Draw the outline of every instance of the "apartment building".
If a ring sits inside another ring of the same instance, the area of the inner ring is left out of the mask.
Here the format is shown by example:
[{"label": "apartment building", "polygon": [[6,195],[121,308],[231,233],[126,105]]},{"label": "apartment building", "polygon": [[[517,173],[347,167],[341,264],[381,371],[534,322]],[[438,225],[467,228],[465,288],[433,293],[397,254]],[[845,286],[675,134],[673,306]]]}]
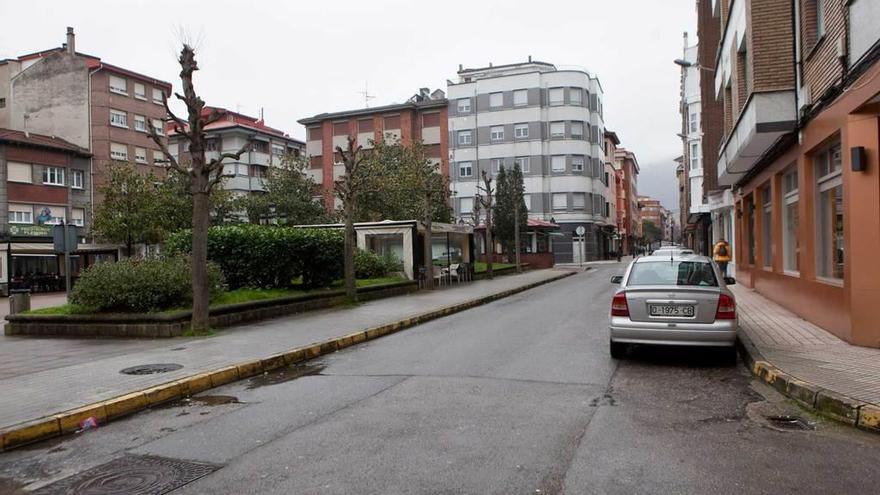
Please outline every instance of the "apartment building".
[{"label": "apartment building", "polygon": [[344,173],[344,168],[335,150],[337,146],[346,149],[348,136],[356,138],[357,144],[366,149],[372,148],[371,141],[377,142],[384,139],[388,142],[399,141],[405,145],[419,139],[425,147],[428,158],[437,164],[443,175],[449,177],[448,150],[447,111],[448,102],[443,91],[423,88],[404,103],[352,110],[320,114],[297,121],[307,129],[306,151],[310,161],[310,171],[316,182],[322,186],[323,200],[329,212],[341,206],[334,194],[334,181]]},{"label": "apartment building", "polygon": [[[493,175],[502,167],[511,168],[519,164],[524,176],[525,200],[530,218],[555,223],[561,228],[562,237],[553,237],[551,249],[556,262],[573,262],[583,251],[585,259],[598,259],[601,255],[600,236],[607,219],[604,176],[604,150],[603,91],[596,76],[582,70],[559,70],[552,64],[530,60],[526,62],[477,68],[458,67],[458,82],[448,84],[450,151],[455,213],[461,220],[471,220],[475,198],[481,191],[479,187],[482,170]],[[573,234],[580,225],[586,229],[583,250],[578,246]]]},{"label": "apartment building", "polygon": [[103,61],[98,57],[76,52],[74,29],[68,27],[64,46],[0,61],[0,127],[58,137],[90,151],[92,155],[90,171],[90,203],[92,207],[102,199],[96,190],[105,183],[108,166],[115,161],[133,162],[140,170],[161,170],[162,153],[147,134],[148,125],[164,133],[165,110],[162,99],[171,92],[171,84]]},{"label": "apartment building", "polygon": [[622,195],[618,204],[618,211],[621,217],[619,221],[619,231],[624,255],[636,255],[639,241],[642,237],[642,225],[638,202],[638,183],[639,165],[634,153],[622,147],[618,147],[615,151],[614,160],[617,169],[621,171]]},{"label": "apartment building", "polygon": [[[202,114],[206,116],[216,111],[223,113],[223,117],[205,127],[206,137],[206,159],[218,158],[222,153],[233,153],[239,151],[249,140],[253,142],[248,150],[236,161],[228,160],[224,162],[224,175],[228,176],[223,187],[237,195],[265,192],[263,181],[267,174],[269,167],[280,165],[282,159],[288,154],[297,157],[305,154],[305,143],[291,137],[283,131],[266,125],[262,115],[258,118],[249,116],[218,107],[205,106]],[[188,141],[174,131],[174,125],[167,124],[169,153],[182,162],[188,162]]]},{"label": "apartment building", "polygon": [[681,99],[680,108],[682,119],[682,129],[680,135],[683,147],[683,159],[686,166],[682,169],[686,175],[686,208],[683,220],[685,227],[685,244],[698,253],[708,255],[712,246],[710,209],[704,187],[704,162],[701,121],[701,73],[704,69],[698,60],[698,45],[689,45],[687,33],[684,33],[684,42],[683,55],[679,62],[681,66]]},{"label": "apartment building", "polygon": [[622,226],[620,208],[623,201],[623,174],[614,158],[616,149],[620,144],[619,138],[615,132],[607,129],[604,132],[604,147],[605,161],[604,165],[605,181],[606,219],[605,234],[606,252],[611,256],[615,256],[621,248],[621,236],[620,231]]},{"label": "apartment building", "polygon": [[[63,222],[83,228],[83,232],[90,227],[89,202],[89,171],[91,154],[84,148],[59,138],[28,132],[0,128],[0,209],[8,212],[8,216],[0,216],[0,293],[6,294],[12,282],[13,288],[28,288],[35,291],[59,289],[63,278],[64,256],[55,253],[52,238],[52,226]],[[115,249],[79,243],[73,250],[72,267],[74,275],[84,266],[94,262],[102,256],[115,257]]]},{"label": "apartment building", "polygon": [[722,142],[717,161],[718,184],[733,187],[737,280],[848,341],[860,345],[880,347],[880,333],[874,309],[880,289],[880,267],[875,256],[880,250],[880,143],[880,3],[872,0],[797,0],[791,3],[766,0],[714,0],[713,18],[721,27],[715,75],[716,98],[723,103]]}]

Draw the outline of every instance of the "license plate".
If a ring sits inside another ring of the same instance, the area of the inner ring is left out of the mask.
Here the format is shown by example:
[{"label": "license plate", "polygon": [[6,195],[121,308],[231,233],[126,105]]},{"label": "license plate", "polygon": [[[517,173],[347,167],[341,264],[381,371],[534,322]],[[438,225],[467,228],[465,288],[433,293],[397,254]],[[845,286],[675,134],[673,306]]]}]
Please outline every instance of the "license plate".
[{"label": "license plate", "polygon": [[650,316],[677,317],[694,317],[694,306],[684,305],[649,305],[649,310]]}]

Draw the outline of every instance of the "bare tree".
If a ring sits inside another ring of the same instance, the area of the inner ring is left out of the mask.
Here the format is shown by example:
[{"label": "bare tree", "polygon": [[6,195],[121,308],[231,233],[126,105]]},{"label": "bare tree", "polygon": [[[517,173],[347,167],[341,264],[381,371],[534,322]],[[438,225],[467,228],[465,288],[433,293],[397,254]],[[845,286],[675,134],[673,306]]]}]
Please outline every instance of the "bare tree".
[{"label": "bare tree", "polygon": [[192,330],[196,332],[207,331],[209,326],[209,291],[207,267],[207,239],[210,220],[210,197],[213,189],[224,180],[223,161],[229,159],[236,160],[252,146],[250,140],[235,153],[223,153],[209,161],[205,158],[206,142],[205,127],[224,117],[225,112],[214,110],[207,115],[203,115],[205,103],[196,93],[193,83],[193,73],[199,69],[193,48],[184,42],[178,61],[181,67],[180,76],[184,94],[174,93],[186,106],[188,115],[186,120],[177,116],[170,110],[166,96],[162,100],[173,128],[188,144],[190,163],[181,165],[170,152],[162,135],[151,125],[146,126],[150,136],[164,154],[166,166],[171,172],[180,174],[189,178],[192,197],[192,280],[193,299]]},{"label": "bare tree", "polygon": [[354,257],[356,242],[354,224],[354,217],[357,210],[357,201],[365,182],[365,178],[360,169],[365,157],[362,151],[362,146],[357,145],[354,137],[348,136],[346,150],[337,145],[336,151],[340,156],[345,173],[334,183],[336,195],[341,199],[344,221],[344,282],[347,299],[356,302],[357,298]]},{"label": "bare tree", "polygon": [[486,218],[485,224],[486,240],[487,277],[493,280],[493,270],[494,244],[492,232],[493,227],[492,222],[493,201],[494,191],[492,188],[492,178],[484,169],[481,173],[484,186],[478,186],[478,190],[483,194],[478,194],[476,199],[475,204],[479,203],[486,212],[485,218]]}]

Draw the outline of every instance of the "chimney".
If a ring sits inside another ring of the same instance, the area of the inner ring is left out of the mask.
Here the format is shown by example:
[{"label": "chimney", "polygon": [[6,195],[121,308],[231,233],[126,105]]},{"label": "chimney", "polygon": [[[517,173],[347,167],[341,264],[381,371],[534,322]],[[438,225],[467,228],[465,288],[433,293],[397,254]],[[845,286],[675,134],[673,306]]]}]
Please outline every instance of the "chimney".
[{"label": "chimney", "polygon": [[463,70],[463,64],[459,64],[459,72]]},{"label": "chimney", "polygon": [[531,63],[532,61],[532,57],[530,54],[528,57],[528,62]]},{"label": "chimney", "polygon": [[75,54],[75,36],[73,27],[67,27],[66,40],[67,40],[66,44],[67,52],[72,55]]}]

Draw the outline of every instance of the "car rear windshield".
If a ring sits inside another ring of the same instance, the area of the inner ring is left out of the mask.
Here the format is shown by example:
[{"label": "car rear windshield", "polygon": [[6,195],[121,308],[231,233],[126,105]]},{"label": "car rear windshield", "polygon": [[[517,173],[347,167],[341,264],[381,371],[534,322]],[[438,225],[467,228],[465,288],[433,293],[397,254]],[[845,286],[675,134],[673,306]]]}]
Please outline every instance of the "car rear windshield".
[{"label": "car rear windshield", "polygon": [[634,263],[627,282],[627,286],[667,285],[672,286],[709,286],[714,287],[719,286],[712,266],[709,262],[697,261],[658,260],[649,262]]}]

